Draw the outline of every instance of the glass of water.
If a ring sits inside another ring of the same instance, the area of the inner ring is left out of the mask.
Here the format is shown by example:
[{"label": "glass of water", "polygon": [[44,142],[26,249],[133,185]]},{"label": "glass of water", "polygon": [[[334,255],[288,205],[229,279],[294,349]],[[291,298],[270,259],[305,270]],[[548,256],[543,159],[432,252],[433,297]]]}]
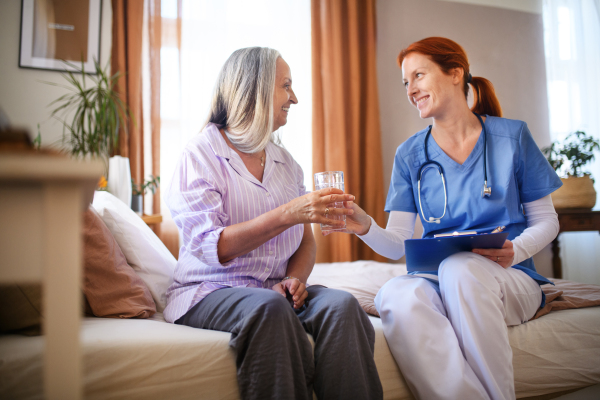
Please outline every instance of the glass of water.
[{"label": "glass of water", "polygon": [[[344,175],[342,171],[327,171],[325,172],[315,173],[314,176],[315,190],[318,190],[331,187],[344,191]],[[334,220],[340,220],[344,221],[344,225],[341,227],[325,224],[321,224],[321,231],[329,230],[327,231],[344,230],[346,227],[346,215],[334,215],[328,214],[327,218]],[[326,205],[329,208],[343,208],[343,202],[337,202]]]}]

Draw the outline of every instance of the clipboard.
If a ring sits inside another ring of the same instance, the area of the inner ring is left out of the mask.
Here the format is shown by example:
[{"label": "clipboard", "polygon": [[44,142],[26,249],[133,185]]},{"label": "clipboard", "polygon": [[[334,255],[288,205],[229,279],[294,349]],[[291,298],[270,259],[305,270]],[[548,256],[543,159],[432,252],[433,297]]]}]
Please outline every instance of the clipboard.
[{"label": "clipboard", "polygon": [[469,251],[476,248],[502,248],[508,236],[509,232],[498,232],[500,233],[476,234],[472,235],[416,239],[409,239],[405,241],[405,248],[407,271],[437,271],[439,266],[444,259],[458,252]]}]

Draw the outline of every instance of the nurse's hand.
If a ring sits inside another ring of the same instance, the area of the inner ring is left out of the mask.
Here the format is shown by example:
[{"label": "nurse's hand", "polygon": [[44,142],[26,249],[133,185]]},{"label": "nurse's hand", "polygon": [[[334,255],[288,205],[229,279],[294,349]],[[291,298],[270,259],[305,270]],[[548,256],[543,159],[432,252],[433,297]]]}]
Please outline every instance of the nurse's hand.
[{"label": "nurse's hand", "polygon": [[346,229],[344,230],[329,231],[325,230],[322,231],[323,236],[327,236],[331,233],[337,232],[348,233],[353,233],[358,235],[362,235],[367,234],[369,230],[371,225],[371,219],[369,215],[353,201],[344,201],[344,207],[353,210],[353,212],[351,215],[346,215]]},{"label": "nurse's hand", "polygon": [[505,269],[511,266],[515,255],[512,242],[510,240],[506,240],[502,248],[500,249],[473,249],[472,252],[479,254],[497,263]]}]

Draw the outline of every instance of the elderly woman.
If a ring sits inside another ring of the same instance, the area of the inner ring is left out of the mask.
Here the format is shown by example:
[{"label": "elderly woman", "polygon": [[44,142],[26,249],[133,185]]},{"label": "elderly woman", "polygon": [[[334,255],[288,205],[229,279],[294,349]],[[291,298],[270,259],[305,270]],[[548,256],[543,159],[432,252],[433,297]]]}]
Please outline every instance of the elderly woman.
[{"label": "elderly woman", "polygon": [[[413,394],[421,399],[515,399],[511,348],[506,327],[522,324],[532,318],[545,299],[539,285],[551,282],[537,273],[531,257],[552,241],[558,233],[558,220],[549,194],[561,186],[561,182],[536,145],[525,122],[502,118],[501,108],[490,80],[470,75],[467,55],[461,46],[446,38],[432,37],[413,43],[398,56],[408,99],[423,118],[432,118],[433,124],[408,138],[397,150],[385,209],[390,215],[387,228],[383,229],[355,204],[348,204],[356,212],[347,218],[347,232],[355,233],[380,254],[396,260],[404,255],[404,241],[412,237],[417,214],[424,227],[423,237],[431,238],[434,234],[458,231],[492,232],[497,226],[505,226],[509,236],[501,249],[480,249],[455,254],[445,259],[436,270],[409,274],[392,279],[381,288],[374,302],[381,316],[387,342]],[[470,110],[467,100],[469,86],[473,87],[474,103]]]},{"label": "elderly woman", "polygon": [[[372,325],[354,297],[346,292],[305,284],[315,263],[316,247],[310,223],[339,223],[327,218],[326,214],[351,214],[353,210],[326,208],[331,202],[351,200],[355,197],[331,188],[306,194],[302,169],[285,149],[274,143],[273,132],[286,124],[290,106],[297,103],[289,67],[276,50],[256,47],[236,50],[224,64],[217,82],[208,121],[203,131],[188,143],[178,163],[174,179],[167,196],[167,203],[183,238],[173,283],[167,294],[168,305],[163,313],[167,321],[198,328],[231,332],[230,346],[235,350],[238,380],[241,397],[245,399],[312,399],[313,389],[320,399],[382,398],[382,390],[373,357],[375,336]],[[314,337],[314,355],[306,331]]]}]

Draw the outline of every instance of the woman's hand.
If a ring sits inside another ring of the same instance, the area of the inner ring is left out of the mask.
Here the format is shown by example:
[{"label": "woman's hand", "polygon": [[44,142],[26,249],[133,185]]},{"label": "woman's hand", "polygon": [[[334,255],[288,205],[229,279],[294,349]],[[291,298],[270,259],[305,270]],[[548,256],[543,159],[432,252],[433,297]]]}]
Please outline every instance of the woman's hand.
[{"label": "woman's hand", "polygon": [[327,188],[312,192],[297,198],[282,206],[285,217],[290,225],[294,225],[302,223],[316,223],[333,225],[339,227],[343,226],[343,221],[340,221],[327,218],[326,215],[349,215],[353,213],[353,209],[343,208],[335,208],[334,203],[354,200],[354,196],[349,194],[345,194],[342,190],[334,188]]},{"label": "woman's hand", "polygon": [[479,254],[497,263],[505,269],[511,266],[514,258],[515,252],[514,254],[513,244],[510,240],[506,240],[502,248],[500,249],[473,249],[472,252]]},{"label": "woman's hand", "polygon": [[296,278],[289,278],[278,283],[272,287],[272,291],[273,290],[281,294],[285,297],[287,297],[286,291],[292,296],[293,306],[294,309],[299,309],[303,306],[308,295],[305,284]]},{"label": "woman's hand", "polygon": [[342,230],[322,230],[323,236],[327,236],[331,233],[337,232],[348,233],[353,233],[358,235],[362,235],[367,234],[369,230],[371,225],[371,219],[369,215],[353,201],[344,201],[344,207],[353,211],[353,213],[346,216],[346,229]]}]

